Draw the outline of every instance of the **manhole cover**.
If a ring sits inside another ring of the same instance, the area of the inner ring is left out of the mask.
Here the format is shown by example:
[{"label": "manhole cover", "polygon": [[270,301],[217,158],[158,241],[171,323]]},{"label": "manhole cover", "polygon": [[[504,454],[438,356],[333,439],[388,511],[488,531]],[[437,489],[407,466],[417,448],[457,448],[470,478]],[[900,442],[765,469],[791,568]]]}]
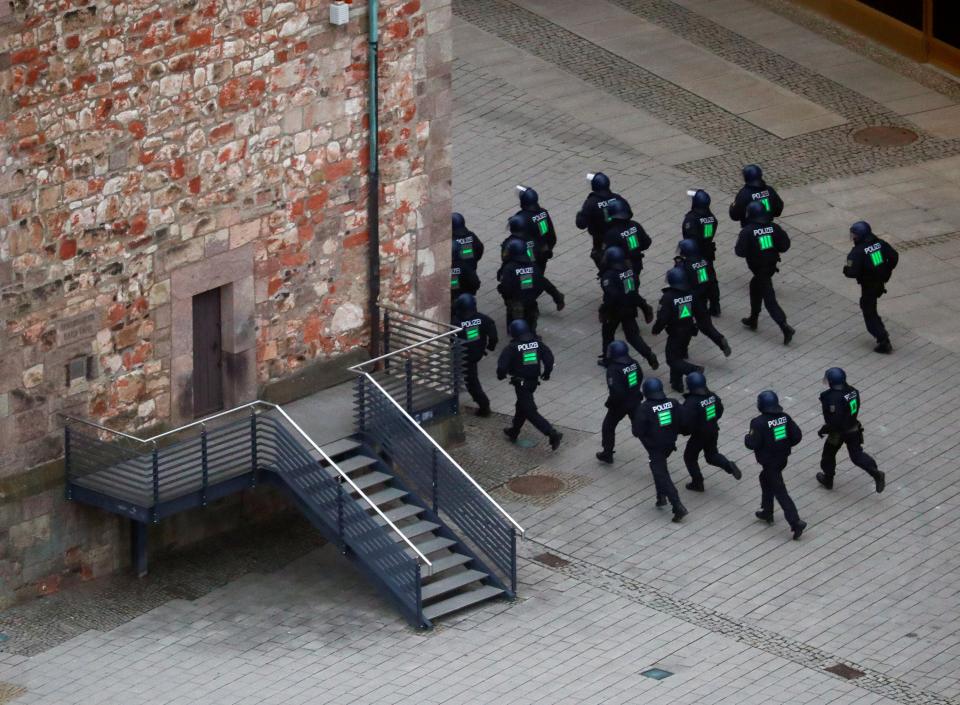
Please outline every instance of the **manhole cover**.
[{"label": "manhole cover", "polygon": [[852,136],[855,142],[865,145],[885,147],[902,146],[910,144],[918,139],[918,135],[914,132],[905,128],[886,126],[872,126],[855,131]]},{"label": "manhole cover", "polygon": [[547,552],[534,556],[534,560],[549,567],[556,568],[560,568],[569,565],[570,562],[552,553]]},{"label": "manhole cover", "polygon": [[656,680],[662,680],[674,674],[673,673],[659,668],[651,668],[640,673],[640,675],[649,678]]},{"label": "manhole cover", "polygon": [[843,678],[851,680],[864,676],[866,674],[861,671],[844,664],[837,664],[824,669],[827,671],[835,674]]},{"label": "manhole cover", "polygon": [[546,475],[525,475],[510,480],[507,485],[510,490],[517,494],[531,496],[542,496],[556,493],[565,488],[564,484],[560,479]]},{"label": "manhole cover", "polygon": [[537,442],[531,439],[521,438],[516,441],[516,445],[522,448],[526,449],[535,447],[537,444]]}]

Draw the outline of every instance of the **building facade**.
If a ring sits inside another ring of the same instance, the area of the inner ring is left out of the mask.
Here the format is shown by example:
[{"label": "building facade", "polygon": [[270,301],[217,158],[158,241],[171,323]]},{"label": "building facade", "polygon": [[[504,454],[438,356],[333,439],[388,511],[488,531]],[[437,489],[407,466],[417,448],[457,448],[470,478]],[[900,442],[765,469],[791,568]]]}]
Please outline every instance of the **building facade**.
[{"label": "building facade", "polygon": [[[64,575],[94,576],[119,568],[127,549],[117,520],[63,501],[62,412],[130,432],[170,427],[255,398],[271,387],[325,364],[340,365],[369,342],[368,299],[369,68],[366,5],[352,4],[349,25],[330,24],[330,0],[93,0],[71,3],[43,0],[16,0],[0,9],[0,321],[0,603],[55,588]],[[448,298],[450,183],[450,0],[380,0],[379,217],[381,300],[442,317]]]}]

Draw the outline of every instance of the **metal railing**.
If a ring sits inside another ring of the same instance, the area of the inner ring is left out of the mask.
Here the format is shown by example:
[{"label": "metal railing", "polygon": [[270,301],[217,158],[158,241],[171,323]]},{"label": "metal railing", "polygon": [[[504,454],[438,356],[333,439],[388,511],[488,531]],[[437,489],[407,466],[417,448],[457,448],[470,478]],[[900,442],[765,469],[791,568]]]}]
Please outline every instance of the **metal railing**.
[{"label": "metal railing", "polygon": [[356,409],[358,431],[363,438],[391,460],[393,472],[423,499],[430,502],[433,510],[467,541],[469,546],[505,586],[509,584],[511,592],[516,593],[516,537],[524,535],[524,529],[433,439],[372,375],[366,372],[357,372]]},{"label": "metal railing", "polygon": [[381,303],[383,326],[383,354],[377,357],[349,368],[353,372],[370,374],[419,421],[439,416],[449,416],[458,413],[460,392],[462,387],[463,363],[462,341],[457,335],[461,328],[436,321]]}]

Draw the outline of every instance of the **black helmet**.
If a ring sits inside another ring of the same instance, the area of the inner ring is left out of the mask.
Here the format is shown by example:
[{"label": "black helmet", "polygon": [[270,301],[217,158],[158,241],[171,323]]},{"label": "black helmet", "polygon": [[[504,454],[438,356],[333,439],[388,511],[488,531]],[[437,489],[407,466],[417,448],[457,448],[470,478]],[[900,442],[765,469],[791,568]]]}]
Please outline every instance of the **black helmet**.
[{"label": "black helmet", "polygon": [[871,226],[865,221],[856,221],[850,228],[850,232],[855,242],[858,243],[866,241],[872,238],[873,234]]},{"label": "black helmet", "polygon": [[711,197],[707,192],[701,189],[697,189],[692,198],[692,207],[695,209],[708,209],[711,203]]},{"label": "black helmet", "polygon": [[610,188],[610,180],[604,173],[598,172],[593,175],[590,182],[592,190],[597,191],[608,191]]},{"label": "black helmet", "polygon": [[771,390],[764,390],[757,396],[757,407],[760,412],[771,413],[780,411],[779,399],[776,393]]},{"label": "black helmet", "polygon": [[755,164],[748,164],[743,167],[742,172],[745,184],[750,185],[757,185],[763,180],[763,173],[761,167]]},{"label": "black helmet", "polygon": [[511,216],[508,220],[508,229],[510,234],[523,234],[526,229],[526,219],[522,216],[518,214]]},{"label": "black helmet", "polygon": [[465,220],[463,215],[459,213],[455,212],[452,215],[452,226],[453,230],[457,230],[465,228]]},{"label": "black helmet", "polygon": [[609,218],[619,220],[629,220],[631,216],[630,210],[625,202],[619,198],[608,200],[606,208]]},{"label": "black helmet", "polygon": [[765,224],[771,222],[771,219],[768,212],[764,206],[760,201],[751,201],[746,208],[745,215],[747,221],[756,223]]},{"label": "black helmet", "polygon": [[606,249],[603,256],[603,261],[609,266],[620,264],[624,263],[625,257],[624,251],[620,248],[615,246],[611,246]]},{"label": "black helmet", "polygon": [[454,311],[460,313],[472,313],[476,311],[476,299],[474,295],[467,293],[461,293],[456,299],[454,303]]},{"label": "black helmet", "polygon": [[511,337],[516,339],[525,337],[530,334],[530,329],[525,319],[518,319],[510,322],[508,327],[508,331]]},{"label": "black helmet", "polygon": [[699,259],[700,255],[698,244],[693,239],[685,238],[678,243],[677,250],[677,254],[686,259]]},{"label": "black helmet", "polygon": [[513,237],[507,241],[505,249],[508,258],[522,257],[526,257],[527,253],[526,243],[521,238]]},{"label": "black helmet", "polygon": [[699,372],[695,371],[690,373],[686,377],[686,384],[689,391],[692,392],[697,391],[702,392],[706,392],[706,380],[704,375]]},{"label": "black helmet", "polygon": [[688,278],[686,272],[680,267],[673,267],[666,273],[666,282],[669,287],[682,291],[688,291],[690,287]]},{"label": "black helmet", "polygon": [[644,397],[651,400],[660,400],[665,399],[662,382],[658,378],[650,377],[644,380],[641,387]]},{"label": "black helmet", "polygon": [[529,207],[538,205],[539,201],[539,197],[537,191],[528,187],[519,194],[520,207],[525,209]]},{"label": "black helmet", "polygon": [[616,361],[625,360],[629,354],[629,350],[625,342],[618,340],[613,340],[607,347],[606,355],[608,359]]},{"label": "black helmet", "polygon": [[846,377],[845,372],[842,368],[836,367],[832,367],[825,371],[824,379],[830,388],[835,389],[842,389],[846,383]]}]

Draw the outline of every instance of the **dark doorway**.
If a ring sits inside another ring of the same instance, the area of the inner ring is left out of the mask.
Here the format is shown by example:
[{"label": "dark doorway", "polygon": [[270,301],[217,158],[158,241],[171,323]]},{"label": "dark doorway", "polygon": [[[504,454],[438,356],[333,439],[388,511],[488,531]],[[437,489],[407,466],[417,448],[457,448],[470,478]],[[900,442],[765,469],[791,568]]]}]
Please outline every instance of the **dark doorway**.
[{"label": "dark doorway", "polygon": [[219,288],[204,292],[193,297],[193,414],[198,417],[223,409],[221,313],[221,292]]}]

